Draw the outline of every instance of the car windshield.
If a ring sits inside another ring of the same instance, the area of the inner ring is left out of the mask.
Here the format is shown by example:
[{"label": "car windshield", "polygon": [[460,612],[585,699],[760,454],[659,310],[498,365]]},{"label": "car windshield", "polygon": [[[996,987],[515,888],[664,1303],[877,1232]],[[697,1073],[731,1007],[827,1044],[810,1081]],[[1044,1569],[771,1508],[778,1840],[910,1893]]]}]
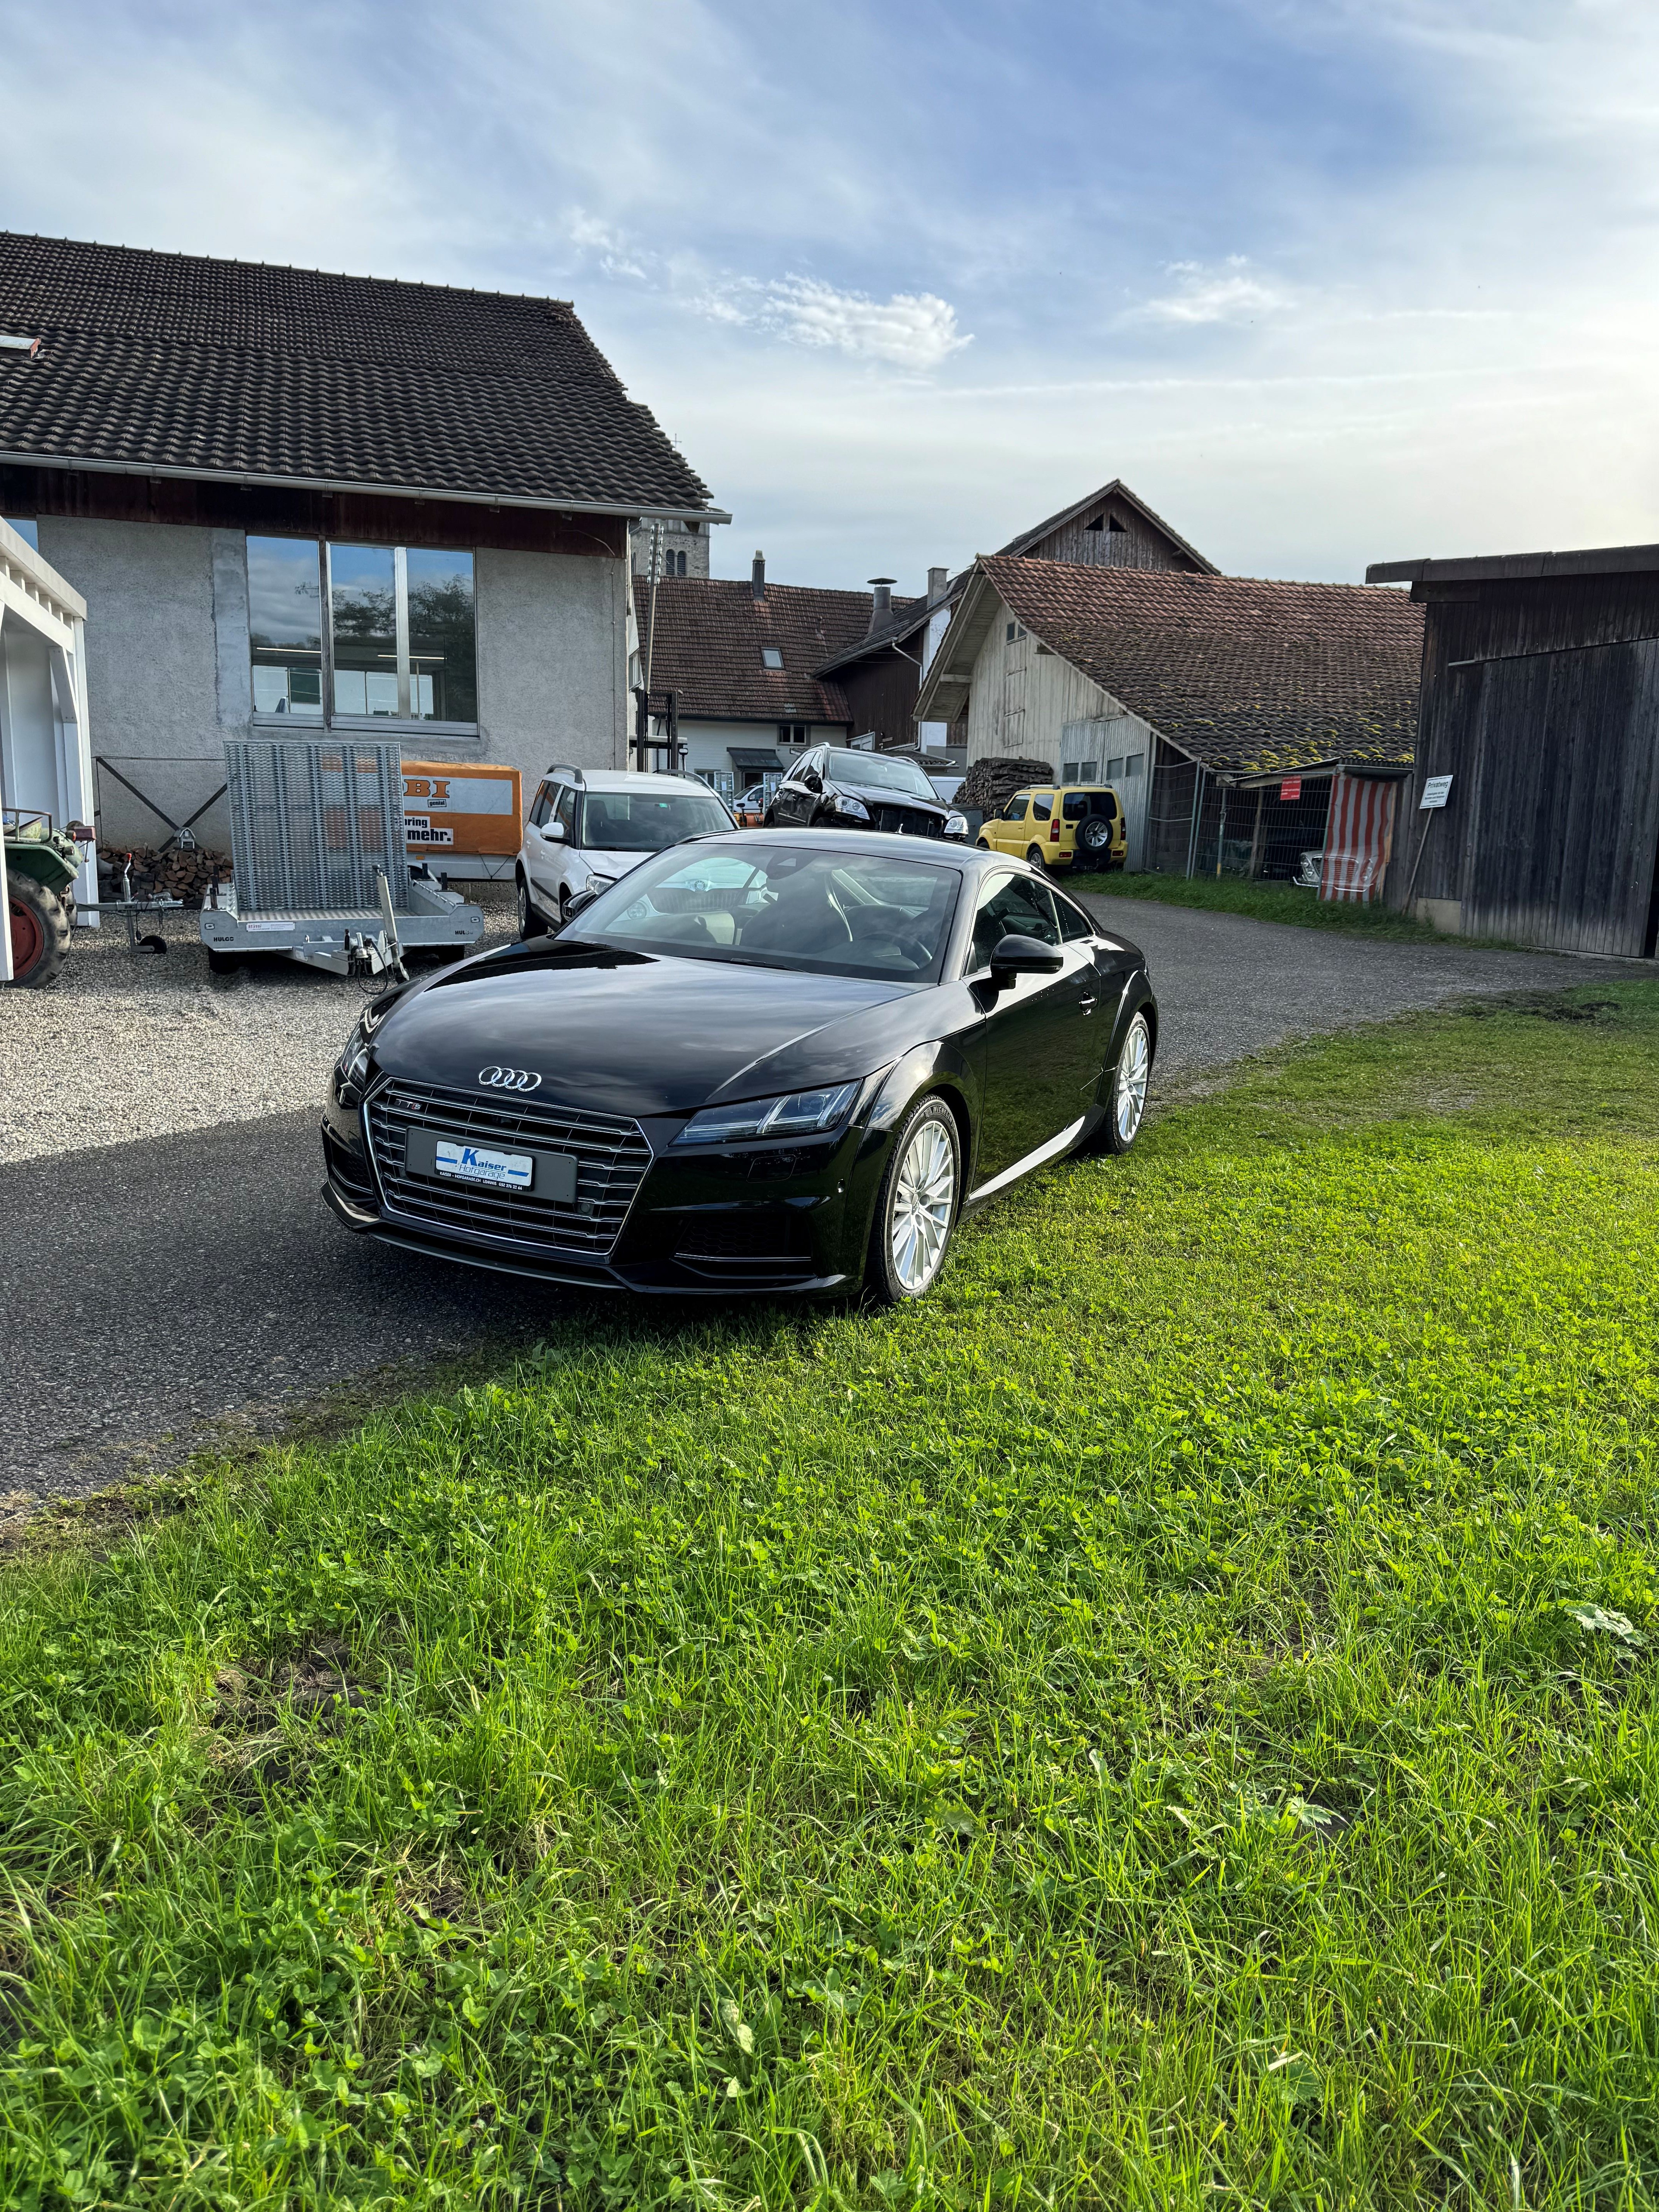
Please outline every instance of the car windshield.
[{"label": "car windshield", "polygon": [[727,830],[731,825],[727,812],[714,796],[675,789],[661,793],[637,790],[587,793],[582,804],[580,842],[586,848],[613,851],[655,852],[677,844],[687,837]]},{"label": "car windshield", "polygon": [[937,801],[936,792],[917,763],[908,760],[883,757],[858,750],[837,748],[829,755],[825,772],[830,780],[840,785],[894,790]]},{"label": "car windshield", "polygon": [[923,984],[938,979],[958,886],[956,870],[902,859],[756,844],[750,833],[738,851],[732,844],[671,854],[641,865],[586,908],[561,940],[599,941],[633,951]]}]

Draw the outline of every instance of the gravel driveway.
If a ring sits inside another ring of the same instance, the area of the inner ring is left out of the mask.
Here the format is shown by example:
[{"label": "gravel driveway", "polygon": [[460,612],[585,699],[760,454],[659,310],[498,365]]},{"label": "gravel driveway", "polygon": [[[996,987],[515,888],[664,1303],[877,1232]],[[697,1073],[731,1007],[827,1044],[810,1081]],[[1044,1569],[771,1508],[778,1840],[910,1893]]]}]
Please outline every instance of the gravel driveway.
[{"label": "gravel driveway", "polygon": [[[169,941],[166,956],[131,952],[124,923],[76,932],[59,982],[45,991],[6,991],[0,1004],[0,1164],[211,1127],[312,1104],[366,996],[365,987],[273,957],[222,978],[210,975],[197,914],[180,911],[145,920]],[[474,895],[487,914],[486,945],[514,933],[509,892],[492,885]]]},{"label": "gravel driveway", "polygon": [[[317,1394],[392,1368],[404,1383],[436,1362],[484,1346],[529,1340],[571,1295],[400,1255],[343,1233],[320,1202],[315,1098],[358,1004],[356,987],[310,975],[253,974],[222,990],[182,933],[167,961],[130,962],[121,939],[81,957],[72,982],[46,994],[0,994],[0,1130],[12,1164],[0,1167],[0,1202],[9,1228],[0,1263],[7,1401],[27,1415],[0,1426],[0,1512],[50,1495],[85,1495],[130,1473],[174,1465],[199,1443],[270,1430]],[[1109,927],[1146,950],[1164,1013],[1159,1073],[1176,1083],[1291,1036],[1370,1021],[1468,994],[1567,987],[1653,971],[1596,961],[1380,941],[1104,896],[1092,902]]]}]

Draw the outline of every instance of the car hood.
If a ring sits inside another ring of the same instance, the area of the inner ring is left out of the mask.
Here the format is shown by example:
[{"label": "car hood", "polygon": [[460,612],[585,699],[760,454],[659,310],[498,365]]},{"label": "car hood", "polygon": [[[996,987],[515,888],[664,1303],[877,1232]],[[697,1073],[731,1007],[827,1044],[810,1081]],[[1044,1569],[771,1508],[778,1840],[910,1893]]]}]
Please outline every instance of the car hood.
[{"label": "car hood", "polygon": [[872,1073],[915,1041],[917,986],[686,958],[640,955],[568,942],[536,940],[470,962],[400,996],[374,1036],[375,1063],[391,1075],[471,1091],[483,1067],[501,1064],[541,1076],[541,1099],[635,1115],[686,1114],[714,1098],[758,1097]]},{"label": "car hood", "polygon": [[629,850],[622,851],[583,847],[573,848],[577,855],[592,872],[616,878],[628,872],[642,862],[656,856],[653,852]]},{"label": "car hood", "polygon": [[957,809],[942,804],[933,793],[920,793],[842,781],[832,775],[824,779],[825,789],[844,796],[858,798],[873,811],[881,806],[896,806],[937,816],[941,821]]}]

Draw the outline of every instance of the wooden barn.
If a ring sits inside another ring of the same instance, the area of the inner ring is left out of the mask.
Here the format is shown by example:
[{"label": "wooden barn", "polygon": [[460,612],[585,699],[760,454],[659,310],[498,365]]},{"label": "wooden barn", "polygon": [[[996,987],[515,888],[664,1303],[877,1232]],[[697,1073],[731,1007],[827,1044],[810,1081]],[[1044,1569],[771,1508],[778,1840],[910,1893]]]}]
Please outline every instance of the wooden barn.
[{"label": "wooden barn", "polygon": [[[1651,958],[1659,921],[1659,544],[1565,552],[1374,563],[1368,582],[1407,582],[1425,617],[1412,809],[1405,837],[1397,837],[1389,897],[1453,934],[1498,936],[1542,948]],[[1425,789],[1444,806],[1422,810]]]}]

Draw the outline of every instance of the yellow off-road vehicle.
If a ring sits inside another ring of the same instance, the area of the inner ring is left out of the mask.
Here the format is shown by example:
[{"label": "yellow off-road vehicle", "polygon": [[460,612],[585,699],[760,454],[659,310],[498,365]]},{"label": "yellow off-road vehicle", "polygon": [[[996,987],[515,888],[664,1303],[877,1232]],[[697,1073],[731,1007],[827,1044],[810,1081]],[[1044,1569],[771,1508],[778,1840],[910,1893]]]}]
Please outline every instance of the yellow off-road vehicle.
[{"label": "yellow off-road vehicle", "polygon": [[1116,790],[1108,784],[1078,785],[1022,789],[1006,802],[1000,817],[984,820],[976,840],[980,848],[1008,854],[1053,870],[1072,872],[1122,868],[1127,847],[1123,808]]}]

